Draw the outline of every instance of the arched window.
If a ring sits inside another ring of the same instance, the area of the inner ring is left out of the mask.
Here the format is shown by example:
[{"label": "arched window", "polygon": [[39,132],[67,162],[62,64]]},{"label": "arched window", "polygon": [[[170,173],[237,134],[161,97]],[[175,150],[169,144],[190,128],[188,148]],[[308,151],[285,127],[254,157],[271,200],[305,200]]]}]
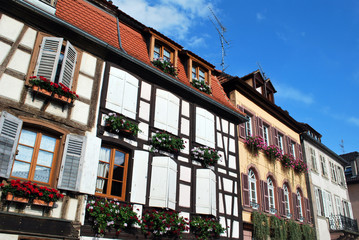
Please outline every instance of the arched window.
[{"label": "arched window", "polygon": [[302,201],[302,197],[300,192],[298,188],[297,191],[297,200],[298,212],[298,216],[300,221],[303,221],[303,214]]},{"label": "arched window", "polygon": [[248,173],[249,189],[250,200],[250,204],[253,208],[257,209],[258,208],[257,195],[256,181],[256,177],[252,169],[250,169]]},{"label": "arched window", "polygon": [[291,216],[290,207],[289,192],[288,187],[285,183],[283,186],[284,200],[285,211],[284,214],[287,218],[290,218]]},{"label": "arched window", "polygon": [[268,195],[269,209],[270,213],[275,214],[277,210],[275,208],[275,204],[274,189],[274,185],[272,180],[269,176],[267,179],[268,191]]}]

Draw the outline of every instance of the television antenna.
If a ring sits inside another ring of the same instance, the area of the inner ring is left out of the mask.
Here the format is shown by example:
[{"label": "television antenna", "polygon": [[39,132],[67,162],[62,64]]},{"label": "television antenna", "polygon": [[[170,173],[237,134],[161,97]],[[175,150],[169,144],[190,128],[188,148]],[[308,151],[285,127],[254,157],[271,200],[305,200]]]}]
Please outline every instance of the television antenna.
[{"label": "television antenna", "polygon": [[344,141],[345,140],[341,139],[341,144],[338,145],[341,147],[343,155],[345,153],[344,146]]},{"label": "television antenna", "polygon": [[211,8],[211,7],[208,6],[208,7],[211,12],[213,16],[213,17],[208,16],[208,17],[215,27],[219,35],[221,46],[221,51],[222,55],[221,66],[223,72],[228,66],[225,69],[225,64],[224,59],[225,55],[226,57],[225,46],[229,46],[229,42],[224,38],[224,34],[227,30],[226,29],[221,23]]},{"label": "television antenna", "polygon": [[268,78],[265,74],[260,64],[259,63],[258,61],[257,64],[259,68],[261,74],[264,80],[266,81]]}]

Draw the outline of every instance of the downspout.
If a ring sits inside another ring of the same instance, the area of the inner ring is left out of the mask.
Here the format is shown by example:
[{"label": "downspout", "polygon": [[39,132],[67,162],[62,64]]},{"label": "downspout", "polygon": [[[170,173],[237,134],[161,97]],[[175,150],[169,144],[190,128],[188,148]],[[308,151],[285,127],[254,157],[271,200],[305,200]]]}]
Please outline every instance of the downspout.
[{"label": "downspout", "polygon": [[126,53],[128,53],[123,49],[122,44],[121,37],[119,23],[119,19],[120,18],[116,17],[117,24],[118,36],[119,46],[121,49],[122,50]]}]

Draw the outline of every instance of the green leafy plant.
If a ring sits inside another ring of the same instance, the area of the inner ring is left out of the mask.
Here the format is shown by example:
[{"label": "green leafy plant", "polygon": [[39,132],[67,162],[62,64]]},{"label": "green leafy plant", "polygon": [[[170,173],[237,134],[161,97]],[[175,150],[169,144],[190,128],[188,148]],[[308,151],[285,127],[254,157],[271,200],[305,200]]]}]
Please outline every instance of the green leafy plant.
[{"label": "green leafy plant", "polygon": [[276,215],[272,215],[270,218],[270,228],[271,232],[270,234],[271,240],[286,240],[287,238],[287,229],[286,222],[278,216]]},{"label": "green leafy plant", "polygon": [[23,181],[23,182],[18,179],[16,180],[11,180],[10,183],[4,184],[0,184],[1,189],[3,194],[6,195],[9,193],[13,194],[16,197],[23,197],[31,199],[35,199],[36,198],[40,200],[42,200],[46,202],[56,202],[64,197],[65,196],[58,191],[58,190],[51,188],[50,188],[43,186],[38,186],[37,183],[33,183],[30,181]]},{"label": "green leafy plant", "polygon": [[293,221],[294,220],[289,220],[287,224],[288,230],[288,240],[302,240],[302,233],[300,225]]},{"label": "green leafy plant", "polygon": [[269,227],[267,217],[264,213],[254,212],[252,213],[253,231],[253,238],[257,240],[266,240],[269,235]]},{"label": "green leafy plant", "polygon": [[191,148],[191,155],[192,159],[201,162],[205,167],[209,166],[213,166],[217,163],[220,158],[220,155],[217,150],[214,149],[206,146],[202,146],[198,147],[194,147],[192,150]]},{"label": "green leafy plant", "polygon": [[280,159],[281,157],[281,151],[278,147],[274,145],[269,145],[271,146],[267,146],[263,147],[263,150],[265,154],[271,161],[275,161],[276,159]]},{"label": "green leafy plant", "polygon": [[58,94],[59,96],[63,96],[69,98],[70,98],[73,100],[78,98],[79,97],[76,93],[75,91],[72,91],[66,86],[61,83],[57,84],[57,83],[52,82],[44,77],[40,76],[39,77],[35,76],[31,76],[29,82],[32,86],[37,86],[42,89],[44,89],[54,94]]},{"label": "green leafy plant", "polygon": [[203,81],[201,81],[195,78],[193,78],[191,84],[192,86],[205,93],[210,94],[212,93],[212,90],[210,86],[208,85]]},{"label": "green leafy plant", "polygon": [[133,135],[136,136],[140,130],[139,129],[138,124],[129,120],[122,116],[119,116],[115,113],[109,113],[109,115],[105,118],[106,126],[108,126],[110,131],[111,132],[115,133],[119,133],[120,131],[127,130]]},{"label": "green leafy plant", "polygon": [[303,240],[315,240],[316,238],[316,236],[315,229],[307,224],[303,224],[301,225],[303,236]]},{"label": "green leafy plant", "polygon": [[172,63],[163,59],[164,58],[157,58],[152,61],[153,64],[164,72],[169,74],[175,77],[177,77],[178,73],[178,71],[176,67],[174,67]]},{"label": "green leafy plant", "polygon": [[307,167],[306,163],[302,160],[301,159],[298,159],[294,160],[292,165],[293,165],[294,170],[299,173],[302,173],[307,171]]},{"label": "green leafy plant", "polygon": [[189,229],[188,223],[188,219],[181,217],[178,212],[174,211],[164,211],[150,210],[144,212],[142,218],[142,222],[140,225],[142,232],[147,236],[151,236],[154,238],[164,237],[168,237],[181,238],[181,234]]},{"label": "green leafy plant", "polygon": [[185,148],[184,143],[184,141],[180,138],[174,137],[170,135],[170,134],[163,131],[161,132],[157,131],[152,137],[151,141],[151,145],[152,145],[151,151],[155,152],[159,150],[167,151],[168,152],[173,153],[177,153],[181,150]]},{"label": "green leafy plant", "polygon": [[196,237],[196,239],[203,240],[211,239],[215,239],[219,237],[220,235],[226,231],[226,228],[222,227],[218,220],[214,218],[205,218],[201,217],[197,216],[199,217],[194,217],[190,223],[191,231]]},{"label": "green leafy plant", "polygon": [[249,149],[251,150],[252,154],[257,155],[259,150],[264,149],[265,146],[266,148],[266,143],[264,141],[262,137],[255,136],[257,137],[248,136],[245,141],[246,144]]},{"label": "green leafy plant", "polygon": [[120,202],[113,200],[109,200],[105,198],[96,198],[88,201],[86,208],[89,218],[92,223],[93,227],[97,234],[101,236],[112,229],[116,229],[116,234],[119,234],[122,230],[131,228],[131,227],[139,222],[137,215],[133,210],[133,206],[126,204],[121,204]]}]

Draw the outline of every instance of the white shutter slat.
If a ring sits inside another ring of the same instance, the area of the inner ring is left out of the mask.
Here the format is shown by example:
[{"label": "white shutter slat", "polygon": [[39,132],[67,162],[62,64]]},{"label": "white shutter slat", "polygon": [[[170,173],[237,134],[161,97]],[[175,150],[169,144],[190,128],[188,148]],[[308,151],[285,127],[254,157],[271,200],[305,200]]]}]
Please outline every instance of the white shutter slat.
[{"label": "white shutter slat", "polygon": [[74,191],[78,191],[81,179],[80,171],[82,170],[81,165],[84,154],[86,137],[81,136],[69,134],[67,137],[63,156],[62,161],[62,165],[60,171],[58,186],[59,189],[69,190]]},{"label": "white shutter slat", "polygon": [[147,179],[148,166],[149,156],[149,152],[145,151],[135,150],[134,152],[133,165],[132,176],[131,197],[131,202],[143,204],[147,203],[146,202]]},{"label": "white shutter slat", "polygon": [[167,117],[168,107],[168,103],[167,98],[168,100],[168,95],[165,91],[158,89],[157,88],[156,94],[155,113],[155,117],[154,126],[157,128],[162,129],[167,131]]},{"label": "white shutter slat", "polygon": [[67,87],[71,89],[72,83],[77,57],[77,52],[74,47],[69,43],[71,42],[67,42],[61,69],[59,79],[59,83],[63,84]]},{"label": "white shutter slat", "polygon": [[122,113],[123,99],[123,93],[125,85],[125,77],[124,72],[122,75],[120,71],[120,70],[113,67],[111,67],[109,76],[107,93],[106,100],[106,108],[107,108],[115,112]]},{"label": "white shutter slat", "polygon": [[48,37],[44,37],[41,46],[38,59],[36,64],[35,71],[35,75],[38,76],[42,76],[53,82],[54,82],[57,67],[61,50],[63,40],[62,38]]},{"label": "white shutter slat", "polygon": [[136,78],[128,74],[126,74],[126,78],[124,86],[123,97],[123,110],[122,114],[131,118],[134,119],[136,118],[137,110],[137,102],[139,82]]},{"label": "white shutter slat", "polygon": [[22,120],[10,114],[5,111],[1,112],[0,125],[0,177],[9,178],[12,166],[17,145],[21,130],[22,126]]}]

